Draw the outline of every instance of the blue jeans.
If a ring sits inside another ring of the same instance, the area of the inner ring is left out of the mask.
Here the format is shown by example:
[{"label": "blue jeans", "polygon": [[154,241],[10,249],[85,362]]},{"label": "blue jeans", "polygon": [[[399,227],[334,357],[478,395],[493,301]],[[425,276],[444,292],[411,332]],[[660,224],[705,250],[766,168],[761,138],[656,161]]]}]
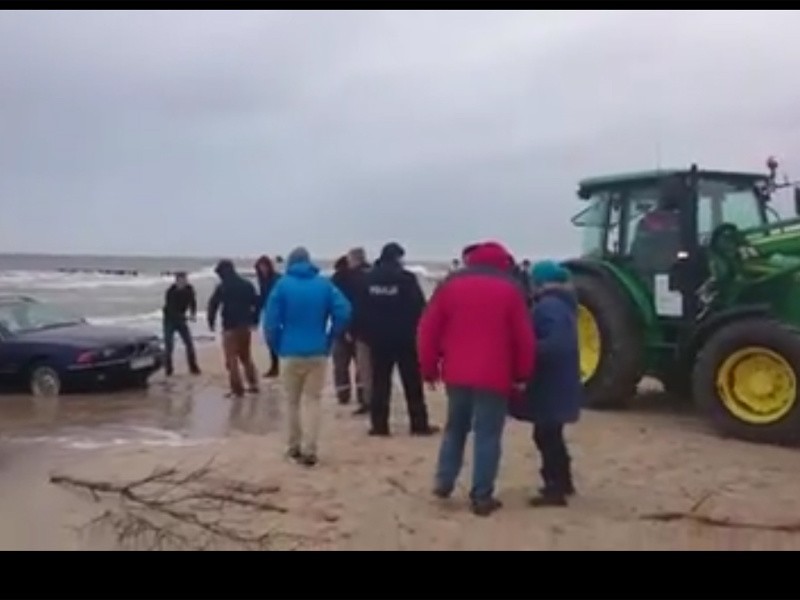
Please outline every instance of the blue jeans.
[{"label": "blue jeans", "polygon": [[448,386],[446,390],[448,398],[448,417],[440,449],[435,482],[437,489],[448,493],[453,490],[463,463],[463,457],[466,440],[470,430],[474,430],[474,453],[472,483],[470,497],[474,502],[492,498],[500,463],[502,435],[507,412],[507,399],[500,394],[474,389]]},{"label": "blue jeans", "polygon": [[172,358],[173,354],[175,341],[174,339],[176,332],[183,342],[186,352],[187,360],[190,370],[198,370],[197,360],[192,337],[188,324],[185,320],[174,320],[164,319],[163,324],[165,359],[165,371],[170,375],[173,370],[173,362]]}]

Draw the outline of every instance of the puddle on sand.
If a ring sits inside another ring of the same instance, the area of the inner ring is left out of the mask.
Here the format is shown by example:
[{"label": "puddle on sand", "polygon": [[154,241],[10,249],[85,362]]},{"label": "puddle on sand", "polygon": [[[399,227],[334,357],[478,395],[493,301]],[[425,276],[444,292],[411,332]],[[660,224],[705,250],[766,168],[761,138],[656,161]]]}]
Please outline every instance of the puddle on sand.
[{"label": "puddle on sand", "polygon": [[177,377],[170,380],[158,379],[153,381],[148,390],[71,396],[44,399],[25,396],[0,396],[0,441],[18,444],[54,444],[75,450],[89,450],[128,445],[157,446],[182,446],[208,443],[237,431],[257,435],[263,435],[281,429],[281,416],[279,405],[280,386],[265,384],[260,394],[238,399],[224,398],[225,389],[207,380]]}]

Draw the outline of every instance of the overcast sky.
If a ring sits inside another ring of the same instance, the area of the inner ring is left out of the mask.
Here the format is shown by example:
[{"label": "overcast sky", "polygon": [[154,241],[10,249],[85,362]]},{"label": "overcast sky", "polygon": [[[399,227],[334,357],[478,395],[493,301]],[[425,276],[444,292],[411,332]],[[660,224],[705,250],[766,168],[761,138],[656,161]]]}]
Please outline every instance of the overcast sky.
[{"label": "overcast sky", "polygon": [[286,254],[294,244],[306,244],[314,255],[332,256],[359,242],[373,251],[389,239],[403,242],[411,258],[449,258],[470,240],[496,237],[518,254],[559,257],[577,251],[578,236],[568,221],[580,207],[574,195],[576,181],[584,176],[653,167],[672,166],[697,161],[709,167],[761,170],[769,153],[780,157],[785,168],[800,177],[800,14],[784,11],[477,12],[192,12],[30,12],[2,11],[0,21],[0,251],[196,255]]}]

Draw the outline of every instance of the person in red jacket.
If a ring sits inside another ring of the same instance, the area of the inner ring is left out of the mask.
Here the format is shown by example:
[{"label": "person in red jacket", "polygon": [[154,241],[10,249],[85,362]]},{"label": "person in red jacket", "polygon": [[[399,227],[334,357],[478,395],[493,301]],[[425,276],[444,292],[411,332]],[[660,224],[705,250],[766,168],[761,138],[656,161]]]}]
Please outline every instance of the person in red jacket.
[{"label": "person in red jacket", "polygon": [[473,513],[482,516],[489,515],[502,505],[494,496],[494,485],[500,463],[502,434],[506,417],[508,399],[532,377],[535,357],[535,339],[524,292],[513,273],[513,259],[503,246],[493,241],[474,246],[465,257],[466,267],[450,275],[435,292],[420,321],[417,342],[422,378],[431,385],[440,380],[444,382],[448,399],[448,418],[439,454],[434,493],[439,498],[450,497],[462,465],[467,434],[473,429],[475,435],[472,485],[470,496]]}]

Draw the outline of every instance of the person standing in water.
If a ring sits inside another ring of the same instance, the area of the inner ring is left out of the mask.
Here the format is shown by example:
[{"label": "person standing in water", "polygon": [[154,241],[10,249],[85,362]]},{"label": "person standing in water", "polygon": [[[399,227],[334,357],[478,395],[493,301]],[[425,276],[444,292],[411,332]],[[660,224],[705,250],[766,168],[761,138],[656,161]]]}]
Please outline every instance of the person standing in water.
[{"label": "person standing in water", "polygon": [[[263,255],[255,262],[255,269],[259,291],[259,301],[256,314],[261,315],[269,295],[280,276],[276,271],[271,259],[267,255]],[[268,347],[270,358],[270,365],[269,369],[263,376],[267,378],[276,378],[279,374],[279,361],[276,352],[272,347]]]},{"label": "person standing in water", "polygon": [[242,397],[245,391],[240,369],[240,364],[244,371],[249,393],[258,393],[257,373],[253,362],[251,348],[251,331],[258,323],[257,309],[259,301],[258,295],[253,284],[238,274],[232,261],[226,259],[219,262],[214,270],[221,280],[208,302],[207,314],[209,330],[214,331],[217,313],[221,312],[223,332],[222,336],[226,367],[229,375],[230,397]]},{"label": "person standing in water", "polygon": [[173,373],[173,357],[175,334],[179,335],[185,348],[188,366],[191,373],[196,375],[200,373],[192,337],[187,320],[196,320],[197,307],[195,290],[189,282],[186,272],[176,272],[174,283],[167,289],[163,309],[163,329],[165,352],[165,374],[170,377]]},{"label": "person standing in water", "polygon": [[[267,301],[262,321],[265,336],[270,347],[275,348],[282,360],[282,376],[288,399],[288,455],[301,464],[309,467],[316,464],[321,414],[321,396],[323,391],[327,361],[333,340],[345,332],[350,321],[351,307],[346,298],[330,280],[319,275],[319,269],[312,263],[308,251],[301,246],[291,252],[288,258],[286,272],[277,283]],[[304,429],[301,417],[301,408],[305,409],[306,420]]]}]

